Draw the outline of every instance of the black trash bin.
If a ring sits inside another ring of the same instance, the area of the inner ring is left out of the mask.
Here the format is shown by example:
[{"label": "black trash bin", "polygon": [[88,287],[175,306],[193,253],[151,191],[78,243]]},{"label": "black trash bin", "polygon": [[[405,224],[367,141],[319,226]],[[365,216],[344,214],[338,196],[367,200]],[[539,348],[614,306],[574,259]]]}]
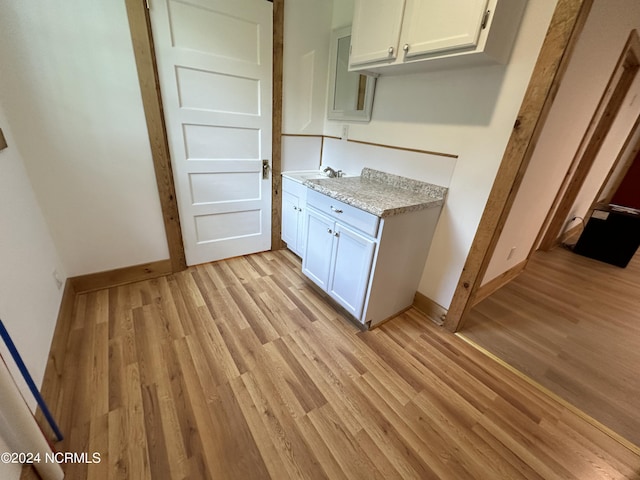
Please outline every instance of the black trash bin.
[{"label": "black trash bin", "polygon": [[574,248],[575,253],[624,268],[633,257],[640,245],[640,210],[612,205],[598,205],[593,211],[590,217],[587,221],[586,226]]}]

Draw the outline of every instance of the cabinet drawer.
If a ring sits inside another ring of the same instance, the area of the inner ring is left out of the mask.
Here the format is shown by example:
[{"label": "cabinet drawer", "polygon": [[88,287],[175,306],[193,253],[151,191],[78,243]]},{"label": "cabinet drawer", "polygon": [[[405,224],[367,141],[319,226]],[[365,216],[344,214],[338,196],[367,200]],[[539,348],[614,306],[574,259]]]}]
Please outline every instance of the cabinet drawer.
[{"label": "cabinet drawer", "polygon": [[323,213],[357,229],[370,236],[376,237],[379,224],[379,217],[315,191],[310,189],[307,191],[307,203]]}]

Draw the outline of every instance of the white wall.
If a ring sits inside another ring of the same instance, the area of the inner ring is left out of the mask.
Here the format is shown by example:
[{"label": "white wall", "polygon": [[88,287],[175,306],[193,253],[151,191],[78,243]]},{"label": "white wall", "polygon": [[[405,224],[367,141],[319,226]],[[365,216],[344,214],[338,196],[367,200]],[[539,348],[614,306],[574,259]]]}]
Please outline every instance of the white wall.
[{"label": "white wall", "polygon": [[[52,271],[57,270],[62,281],[66,278],[65,271],[61,264],[23,164],[23,160],[7,119],[0,103],[0,123],[9,147],[0,153],[0,242],[0,317],[12,338],[35,382],[39,387],[43,378],[62,293],[55,283]],[[19,373],[3,342],[0,342],[0,351],[30,406],[35,408],[35,401],[22,381]]]},{"label": "white wall", "polygon": [[[19,479],[21,474],[21,464],[6,464],[0,462],[0,478],[7,480]],[[8,446],[0,434],[0,453],[4,452],[8,452],[12,451]]]},{"label": "white wall", "polygon": [[[0,317],[20,352],[37,385],[42,382],[62,292],[56,288],[52,273],[57,268],[63,280],[64,274],[34,195],[8,123],[0,104],[0,124],[9,146],[0,152],[0,247],[0,263],[3,267],[0,277]],[[0,351],[14,378],[21,383],[21,392],[34,412],[36,403],[24,383],[4,343],[0,342]],[[21,465],[0,463],[0,477],[4,479],[16,479],[20,477]],[[11,451],[3,438],[9,433],[3,430],[0,434],[0,452]]]},{"label": "white wall", "polygon": [[[485,283],[525,259],[532,247],[539,231],[602,95],[631,29],[640,27],[640,3],[635,0],[595,0],[591,12],[575,50],[535,151],[484,279]],[[596,194],[638,112],[638,100],[634,98],[638,89],[637,82],[633,87],[634,92],[626,101],[622,109],[623,122],[617,122],[592,171],[570,216],[584,216]],[[507,260],[508,253],[514,245],[517,249],[511,259]],[[567,223],[567,228],[574,225]]]},{"label": "white wall", "polygon": [[63,2],[0,2],[0,57],[3,63],[0,79],[0,96],[42,210],[63,263],[70,277],[168,258],[168,252],[152,164],[124,2],[107,0],[68,0]]},{"label": "white wall", "polygon": [[283,94],[283,134],[322,134],[326,109],[328,61],[332,15],[332,1],[295,0],[285,2],[284,25]]},{"label": "white wall", "polygon": [[338,29],[351,25],[354,11],[354,0],[333,0],[332,11],[331,29]]},{"label": "white wall", "polygon": [[[557,0],[546,0],[528,3],[508,66],[492,66],[450,70],[411,75],[383,76],[378,79],[373,109],[372,121],[368,124],[350,124],[349,137],[358,140],[459,155],[451,180],[448,198],[436,231],[420,285],[419,291],[444,307],[449,306],[492,185]],[[408,165],[394,155],[392,150],[387,150],[389,160],[384,171],[421,179],[429,174],[429,166]],[[341,136],[342,122],[326,122],[325,135]],[[335,159],[325,159],[330,163]]]}]

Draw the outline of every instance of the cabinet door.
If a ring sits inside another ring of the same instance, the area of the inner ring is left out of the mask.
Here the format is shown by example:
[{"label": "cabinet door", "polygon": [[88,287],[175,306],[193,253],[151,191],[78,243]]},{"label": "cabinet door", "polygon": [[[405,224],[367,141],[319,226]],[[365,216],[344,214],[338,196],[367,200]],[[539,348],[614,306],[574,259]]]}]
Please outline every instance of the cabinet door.
[{"label": "cabinet door", "polygon": [[335,242],[334,253],[334,264],[329,282],[328,293],[355,317],[360,319],[367,290],[375,248],[375,241],[364,236],[337,222],[334,233]]},{"label": "cabinet door", "polygon": [[354,13],[351,38],[351,52],[349,64],[351,66],[383,61],[393,61],[397,56],[399,39],[405,0],[355,0]]},{"label": "cabinet door", "polygon": [[305,253],[303,259],[302,270],[305,275],[324,290],[327,291],[331,262],[334,237],[334,221],[307,206],[306,211],[306,232]]},{"label": "cabinet door", "polygon": [[472,48],[477,45],[488,0],[407,0],[402,31],[402,47],[407,58],[414,56],[451,50]]},{"label": "cabinet door", "polygon": [[281,238],[287,245],[287,247],[299,255],[299,230],[298,232],[300,212],[299,205],[299,198],[287,191],[282,191],[282,221]]}]

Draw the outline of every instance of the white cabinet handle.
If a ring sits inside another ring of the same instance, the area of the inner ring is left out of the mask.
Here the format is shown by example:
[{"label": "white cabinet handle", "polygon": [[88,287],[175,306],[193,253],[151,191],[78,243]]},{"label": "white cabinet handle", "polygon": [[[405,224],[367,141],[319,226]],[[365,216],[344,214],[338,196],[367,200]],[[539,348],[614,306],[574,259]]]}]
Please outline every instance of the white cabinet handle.
[{"label": "white cabinet handle", "polygon": [[330,206],[330,209],[334,212],[340,214],[338,213],[343,213],[343,210],[342,209],[338,209],[333,206]]},{"label": "white cabinet handle", "polygon": [[403,50],[406,54],[409,50],[409,44],[404,44],[403,49]]},{"label": "white cabinet handle", "polygon": [[390,48],[389,46],[388,53],[389,55],[393,55],[394,49],[394,48],[392,45]]}]

